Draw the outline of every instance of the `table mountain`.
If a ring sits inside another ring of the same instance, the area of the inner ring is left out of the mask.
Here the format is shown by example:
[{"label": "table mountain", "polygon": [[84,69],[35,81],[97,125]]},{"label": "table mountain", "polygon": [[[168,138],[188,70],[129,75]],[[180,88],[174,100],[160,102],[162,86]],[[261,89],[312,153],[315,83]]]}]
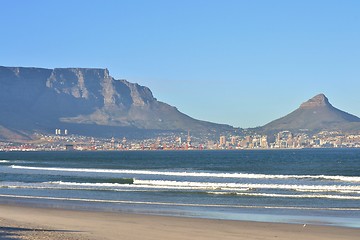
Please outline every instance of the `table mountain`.
[{"label": "table mountain", "polygon": [[338,109],[332,106],[329,102],[328,98],[323,94],[319,94],[301,104],[299,108],[287,115],[279,119],[273,121],[260,128],[262,131],[269,132],[275,132],[283,130],[288,130],[296,132],[303,130],[313,132],[324,130],[330,130],[351,131],[360,130],[360,118]]},{"label": "table mountain", "polygon": [[228,130],[233,128],[229,126],[196,120],[180,112],[174,107],[159,101],[155,98],[149,88],[123,80],[115,80],[109,73],[108,69],[78,68],[60,68],[50,69],[15,67],[0,67],[0,137],[7,139],[25,138],[32,132],[54,132],[56,128],[68,128],[70,133],[98,136],[124,136],[124,132],[141,135],[148,131],[175,131],[210,132]]}]

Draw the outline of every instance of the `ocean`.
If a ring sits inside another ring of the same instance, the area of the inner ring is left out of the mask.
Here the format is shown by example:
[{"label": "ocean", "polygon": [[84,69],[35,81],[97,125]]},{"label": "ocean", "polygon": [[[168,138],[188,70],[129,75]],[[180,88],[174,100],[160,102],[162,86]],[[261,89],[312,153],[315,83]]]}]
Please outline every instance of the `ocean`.
[{"label": "ocean", "polygon": [[329,225],[360,228],[360,149],[300,149],[298,150],[248,150],[226,151],[160,151],[56,152],[0,152],[0,203],[9,204],[30,205],[44,207],[161,215],[218,219]]}]

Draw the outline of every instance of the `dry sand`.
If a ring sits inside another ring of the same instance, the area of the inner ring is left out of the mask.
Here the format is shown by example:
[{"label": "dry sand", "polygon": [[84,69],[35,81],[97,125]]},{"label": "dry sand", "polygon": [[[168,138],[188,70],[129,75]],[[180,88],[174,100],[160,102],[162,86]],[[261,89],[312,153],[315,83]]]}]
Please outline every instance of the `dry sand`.
[{"label": "dry sand", "polygon": [[131,214],[99,212],[79,211],[37,208],[0,205],[0,240],[20,239],[69,240],[111,240],[178,239],[235,239],[239,240],[260,239],[323,240],[340,239],[344,240],[349,239],[360,239],[360,229],[345,228],[322,226],[291,224],[263,223],[239,221],[217,220],[171,217],[154,216]]}]

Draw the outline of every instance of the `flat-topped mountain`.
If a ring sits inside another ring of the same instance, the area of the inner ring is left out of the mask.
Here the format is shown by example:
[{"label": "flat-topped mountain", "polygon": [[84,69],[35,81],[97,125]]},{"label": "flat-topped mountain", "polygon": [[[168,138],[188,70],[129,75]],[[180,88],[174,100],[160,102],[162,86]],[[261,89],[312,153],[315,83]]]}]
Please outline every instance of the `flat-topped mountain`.
[{"label": "flat-topped mountain", "polygon": [[97,136],[124,136],[124,134],[143,134],[147,131],[174,131],[213,132],[233,129],[229,126],[196,120],[180,112],[174,107],[159,101],[155,98],[149,88],[123,80],[117,80],[111,77],[107,69],[79,68],[57,68],[53,69],[10,67],[0,67],[0,139],[26,138],[30,133],[37,132],[54,133],[56,128],[66,128],[72,133]]},{"label": "flat-topped mountain", "polygon": [[274,132],[284,130],[289,130],[297,132],[300,130],[310,131],[311,132],[323,130],[336,130],[347,131],[360,130],[360,118],[338,109],[332,106],[329,102],[328,98],[323,94],[319,94],[305,102],[301,104],[299,108],[287,115],[279,119],[273,121],[260,128],[262,131],[269,132]]}]

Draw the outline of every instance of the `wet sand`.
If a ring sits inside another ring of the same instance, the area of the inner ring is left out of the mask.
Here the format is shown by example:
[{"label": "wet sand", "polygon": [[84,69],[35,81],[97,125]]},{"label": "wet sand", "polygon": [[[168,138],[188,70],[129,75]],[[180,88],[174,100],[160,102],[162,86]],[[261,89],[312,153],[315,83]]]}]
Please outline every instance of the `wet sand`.
[{"label": "wet sand", "polygon": [[80,211],[24,207],[5,205],[0,205],[0,240],[20,239],[35,240],[41,239],[48,240],[53,239],[60,240],[119,240],[168,239],[232,239],[243,240],[256,239],[305,240],[359,239],[360,233],[360,229],[311,225],[293,224],[264,223],[240,221],[216,220],[188,218],[155,216],[132,214],[101,212]]}]

